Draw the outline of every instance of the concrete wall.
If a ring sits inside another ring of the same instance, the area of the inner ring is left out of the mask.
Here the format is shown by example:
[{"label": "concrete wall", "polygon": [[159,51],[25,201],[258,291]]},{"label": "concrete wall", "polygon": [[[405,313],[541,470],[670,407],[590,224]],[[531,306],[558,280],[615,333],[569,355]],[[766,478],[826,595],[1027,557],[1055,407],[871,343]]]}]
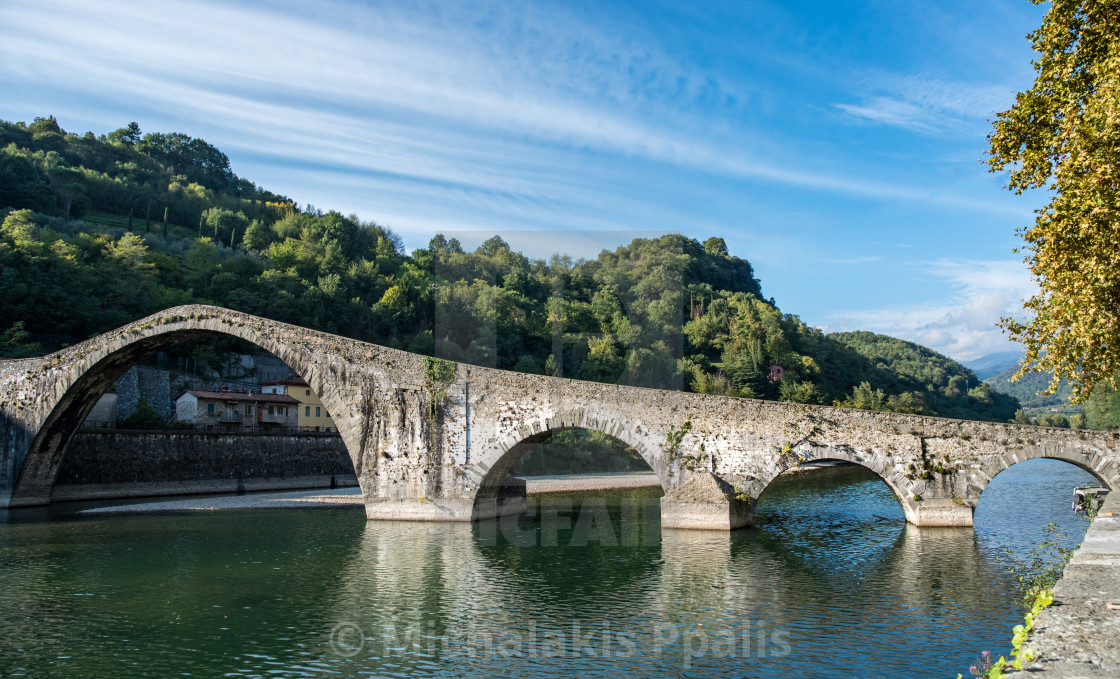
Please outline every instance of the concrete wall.
[{"label": "concrete wall", "polygon": [[184,432],[133,432],[118,430],[104,432],[80,431],[71,442],[52,495],[53,501],[175,494],[340,486],[357,484],[350,459],[340,437],[310,434],[219,434]]}]

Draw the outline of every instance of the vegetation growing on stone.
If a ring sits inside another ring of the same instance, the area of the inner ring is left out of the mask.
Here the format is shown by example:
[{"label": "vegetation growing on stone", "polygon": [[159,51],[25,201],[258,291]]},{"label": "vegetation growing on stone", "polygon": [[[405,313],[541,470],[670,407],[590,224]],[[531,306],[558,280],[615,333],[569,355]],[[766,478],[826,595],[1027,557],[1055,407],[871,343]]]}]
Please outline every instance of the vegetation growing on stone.
[{"label": "vegetation growing on stone", "polygon": [[454,380],[456,368],[456,364],[454,362],[439,358],[430,356],[424,356],[424,374],[428,379],[437,384],[447,386]]}]

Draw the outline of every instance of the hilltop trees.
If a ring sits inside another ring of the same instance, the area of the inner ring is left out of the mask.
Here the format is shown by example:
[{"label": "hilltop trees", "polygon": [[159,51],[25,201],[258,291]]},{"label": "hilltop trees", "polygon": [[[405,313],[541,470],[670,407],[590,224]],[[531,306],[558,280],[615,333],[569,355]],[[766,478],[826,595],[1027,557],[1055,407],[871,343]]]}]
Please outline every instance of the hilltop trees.
[{"label": "hilltop trees", "polygon": [[1013,338],[1026,344],[1026,353],[1019,375],[1031,370],[1053,374],[1047,391],[1053,392],[1064,377],[1074,386],[1074,400],[1084,400],[1099,381],[1116,387],[1115,373],[1120,366],[1120,203],[1120,5],[1114,0],[1054,0],[1040,28],[1028,36],[1039,57],[1034,63],[1037,75],[1032,89],[1018,94],[1014,107],[999,114],[990,137],[989,167],[993,172],[1011,168],[1009,188],[1017,193],[1034,188],[1046,188],[1052,198],[1038,213],[1034,225],[1020,229],[1032,273],[1041,291],[1026,302],[1027,319],[1006,318],[1001,322]]},{"label": "hilltop trees", "polygon": [[[0,282],[7,294],[0,311],[1,352],[25,353],[41,333],[75,342],[161,309],[184,303],[210,303],[286,322],[458,361],[532,373],[734,396],[1004,420],[1013,417],[1017,403],[991,391],[959,364],[917,345],[869,333],[824,334],[766,300],[749,261],[731,254],[722,237],[701,241],[676,234],[634,240],[584,261],[557,255],[547,261],[530,259],[496,235],[469,252],[458,240],[439,234],[407,256],[400,238],[386,227],[332,211],[304,210],[233,175],[227,157],[209,144],[178,133],[142,133],[133,123],[101,138],[66,134],[52,117],[25,124],[0,123],[0,177],[0,201],[15,209],[0,213]],[[67,200],[72,216],[85,207],[98,224],[65,218]],[[171,228],[151,229],[165,214]]]},{"label": "hilltop trees", "polygon": [[[228,156],[207,142],[181,133],[141,133],[139,125],[134,122],[99,138],[89,133],[80,136],[66,132],[54,117],[37,118],[30,124],[0,121],[0,207],[25,208],[72,218],[93,211],[124,217],[131,214],[142,218],[147,228],[165,215],[169,223],[197,229],[204,212],[216,207],[270,224],[295,210],[290,200],[261,189],[232,173]],[[230,232],[220,236],[227,243]]]}]

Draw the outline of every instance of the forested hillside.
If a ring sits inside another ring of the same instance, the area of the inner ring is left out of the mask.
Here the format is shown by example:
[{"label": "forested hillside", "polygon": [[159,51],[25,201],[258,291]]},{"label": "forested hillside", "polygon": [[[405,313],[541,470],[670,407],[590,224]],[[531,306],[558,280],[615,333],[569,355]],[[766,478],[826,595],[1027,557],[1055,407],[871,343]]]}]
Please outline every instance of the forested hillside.
[{"label": "forested hillside", "polygon": [[1018,371],[1018,364],[994,376],[988,378],[983,381],[998,391],[1016,397],[1025,409],[1034,409],[1057,408],[1068,404],[1072,391],[1067,382],[1062,381],[1056,393],[1046,396],[1039,396],[1040,392],[1048,386],[1051,376],[1047,374],[1037,373],[1029,373],[1025,375],[1018,381],[1011,381],[1011,377]]},{"label": "forested hillside", "polygon": [[[548,261],[528,259],[496,235],[469,253],[455,240],[436,235],[428,247],[406,254],[398,237],[388,228],[337,213],[305,209],[235,176],[225,155],[204,141],[173,133],[142,134],[134,124],[102,136],[66,134],[50,117],[29,125],[0,122],[0,208],[7,206],[0,231],[0,280],[7,294],[0,312],[0,353],[32,353],[36,337],[48,335],[75,342],[168,306],[194,302],[209,303],[387,345],[503,369],[700,392],[983,419],[1010,420],[1019,404],[981,384],[972,372],[925,347],[870,333],[823,334],[765,299],[749,261],[730,254],[722,238],[699,241],[675,234],[634,241],[586,261],[557,256]],[[189,348],[205,361],[213,349],[200,345]]]},{"label": "forested hillside", "polygon": [[[863,331],[830,334],[828,335],[870,360],[872,372],[865,377],[851,376],[849,381],[866,380],[881,386],[887,394],[899,394],[895,398],[901,403],[922,403],[942,416],[966,418],[977,412],[987,413],[990,419],[1000,419],[1005,412],[1013,413],[1018,406],[1016,400],[979,381],[973,372],[955,361],[926,347],[896,338]],[[890,409],[904,411],[906,407],[896,407]]]}]

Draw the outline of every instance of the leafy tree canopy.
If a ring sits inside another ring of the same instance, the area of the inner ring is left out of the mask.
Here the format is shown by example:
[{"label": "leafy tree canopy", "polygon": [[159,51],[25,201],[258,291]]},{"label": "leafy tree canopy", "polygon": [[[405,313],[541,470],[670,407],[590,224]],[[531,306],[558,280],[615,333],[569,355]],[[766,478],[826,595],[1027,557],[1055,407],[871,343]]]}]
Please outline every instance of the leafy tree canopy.
[{"label": "leafy tree canopy", "polygon": [[1054,0],[1039,29],[1028,36],[1039,57],[1034,63],[1037,74],[1032,89],[1018,94],[1013,107],[999,114],[989,138],[989,168],[994,171],[1010,170],[1009,188],[1016,192],[1045,187],[1051,199],[1038,213],[1034,225],[1019,230],[1025,242],[1026,260],[1041,290],[1026,302],[1027,319],[1007,318],[1001,322],[1013,338],[1026,344],[1026,354],[1018,375],[1034,370],[1052,374],[1047,391],[1054,392],[1064,378],[1072,385],[1075,402],[1088,397],[1097,382],[1117,386],[1113,375],[1120,366],[1120,174],[1120,5],[1114,0]]}]

